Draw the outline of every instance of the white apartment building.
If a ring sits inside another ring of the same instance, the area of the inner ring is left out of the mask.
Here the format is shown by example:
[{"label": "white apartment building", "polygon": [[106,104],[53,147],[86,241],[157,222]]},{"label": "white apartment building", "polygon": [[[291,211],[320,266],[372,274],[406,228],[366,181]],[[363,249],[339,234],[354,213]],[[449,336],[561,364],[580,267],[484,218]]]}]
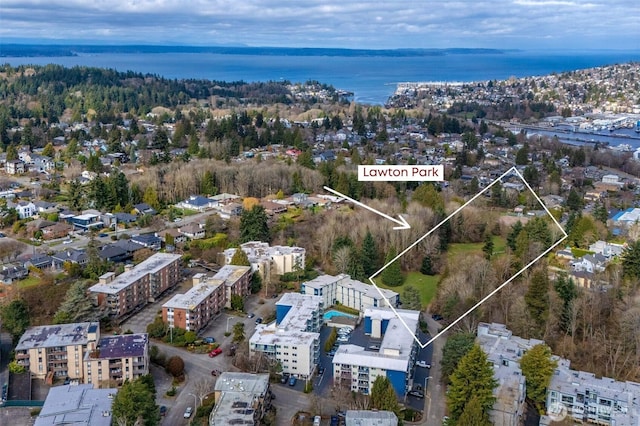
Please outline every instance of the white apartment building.
[{"label": "white apartment building", "polygon": [[[387,307],[386,299],[394,307],[398,305],[399,299],[398,293],[385,289],[376,289],[373,285],[364,283],[353,279],[348,274],[341,274],[336,276],[324,275],[318,277],[310,281],[302,283],[301,288],[301,293],[311,295],[322,297],[325,308],[337,304],[337,303],[362,312],[369,308],[382,307]],[[380,290],[384,296],[385,297],[381,297]]]},{"label": "white apartment building", "polygon": [[[253,271],[258,272],[263,280],[268,281],[272,275],[281,275],[287,273],[293,272],[298,269],[304,270],[305,266],[305,255],[306,251],[304,248],[293,246],[269,246],[267,242],[254,241],[243,243],[240,247],[247,255]],[[223,251],[224,264],[229,264],[237,248],[231,248]]]},{"label": "white apartment building", "polygon": [[[409,310],[396,310],[398,316],[389,308],[367,308],[364,313],[364,329],[366,334],[376,341],[380,340],[378,345],[366,347],[350,344],[340,346],[333,357],[334,385],[345,386],[352,391],[366,394],[370,394],[373,383],[378,376],[387,377],[391,383],[398,396],[404,396],[409,389],[411,374],[418,351],[418,346],[415,338],[419,325],[420,312]],[[414,333],[410,332],[398,317],[399,316]]]},{"label": "white apartment building", "polygon": [[[547,391],[547,415],[541,417],[540,426],[553,425],[554,419],[565,418],[572,418],[577,422],[585,424],[595,424],[607,426],[640,426],[640,383],[630,382],[622,382],[606,377],[598,378],[592,373],[570,369],[570,361],[556,356],[552,356],[558,363]],[[499,382],[499,386],[494,390],[497,400],[490,414],[492,423],[498,425],[518,425],[526,392],[519,363],[521,357],[529,348],[545,342],[534,339],[525,339],[515,336],[502,324],[494,324],[480,323],[478,327],[478,341],[494,365],[494,376]]]},{"label": "white apartment building", "polygon": [[276,321],[268,325],[262,324],[257,326],[255,331],[249,341],[250,353],[255,354],[261,352],[280,363],[283,372],[299,378],[306,379],[312,376],[319,361],[320,328],[322,324],[323,305],[320,297],[291,293],[285,293],[276,304]]}]

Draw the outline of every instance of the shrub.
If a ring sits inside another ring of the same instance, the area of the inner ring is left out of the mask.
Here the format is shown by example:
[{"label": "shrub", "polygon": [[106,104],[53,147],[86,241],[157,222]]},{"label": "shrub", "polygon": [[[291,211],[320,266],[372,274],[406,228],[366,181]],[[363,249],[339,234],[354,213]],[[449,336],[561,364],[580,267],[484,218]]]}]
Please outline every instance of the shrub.
[{"label": "shrub", "polygon": [[171,389],[167,390],[166,395],[167,396],[171,397],[176,395],[177,391],[177,388],[174,386],[172,386]]},{"label": "shrub", "polygon": [[308,381],[305,385],[304,389],[304,393],[311,393],[313,390],[313,386],[312,381]]},{"label": "shrub", "polygon": [[23,366],[19,364],[14,360],[9,363],[9,371],[14,374],[21,374],[25,372],[26,371],[24,367]]},{"label": "shrub", "polygon": [[41,407],[35,407],[37,408],[33,408],[30,410],[30,414],[33,418],[33,416],[38,416],[40,413],[42,409]]},{"label": "shrub", "polygon": [[165,369],[167,373],[171,374],[172,376],[176,378],[184,374],[184,361],[181,357],[177,356],[173,356],[168,359]]}]

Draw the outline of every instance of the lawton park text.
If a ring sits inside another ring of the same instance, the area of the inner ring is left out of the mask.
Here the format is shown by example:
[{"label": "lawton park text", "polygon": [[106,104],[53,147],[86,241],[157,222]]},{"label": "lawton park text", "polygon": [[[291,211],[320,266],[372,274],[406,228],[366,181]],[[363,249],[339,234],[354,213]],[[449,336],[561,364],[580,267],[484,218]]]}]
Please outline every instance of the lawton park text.
[{"label": "lawton park text", "polygon": [[358,165],[358,181],[444,181],[444,165]]}]

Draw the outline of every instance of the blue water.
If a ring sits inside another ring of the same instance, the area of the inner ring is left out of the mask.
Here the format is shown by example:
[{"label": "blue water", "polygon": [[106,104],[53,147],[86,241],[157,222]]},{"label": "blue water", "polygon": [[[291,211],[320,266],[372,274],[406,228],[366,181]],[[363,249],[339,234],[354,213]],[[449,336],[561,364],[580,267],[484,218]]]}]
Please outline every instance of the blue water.
[{"label": "blue water", "polygon": [[498,54],[449,54],[441,56],[419,56],[401,57],[379,56],[321,56],[247,55],[200,53],[150,53],[138,54],[104,53],[59,57],[3,57],[0,61],[11,65],[32,64],[42,65],[52,63],[68,66],[83,65],[155,74],[169,78],[191,78],[224,81],[271,81],[288,80],[294,82],[315,80],[332,85],[337,88],[354,92],[356,101],[363,103],[382,104],[394,92],[397,82],[441,81],[460,81],[465,82],[507,79],[512,76],[517,77],[533,76],[632,61],[640,61],[640,51],[537,52],[529,51],[515,51]]},{"label": "blue water", "polygon": [[349,314],[334,310],[328,310],[330,311],[326,311],[323,315],[323,319],[326,321],[330,321],[333,317],[339,316],[352,318],[356,318],[356,316],[354,315]]}]

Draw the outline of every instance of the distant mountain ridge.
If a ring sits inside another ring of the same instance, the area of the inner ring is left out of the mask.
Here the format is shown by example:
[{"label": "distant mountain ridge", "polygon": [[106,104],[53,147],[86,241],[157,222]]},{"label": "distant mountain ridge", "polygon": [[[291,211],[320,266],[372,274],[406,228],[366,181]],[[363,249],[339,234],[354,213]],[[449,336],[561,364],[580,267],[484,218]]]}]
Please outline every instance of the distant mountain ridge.
[{"label": "distant mountain ridge", "polygon": [[512,50],[477,48],[457,48],[435,49],[412,48],[394,49],[358,49],[336,48],[304,48],[270,47],[218,46],[187,46],[165,45],[85,45],[63,44],[56,45],[11,43],[0,45],[0,57],[42,57],[65,56],[77,56],[91,54],[147,54],[170,53],[203,53],[235,55],[290,56],[342,56],[346,57],[365,56],[404,57],[429,56],[442,56],[452,54],[502,54]]}]

